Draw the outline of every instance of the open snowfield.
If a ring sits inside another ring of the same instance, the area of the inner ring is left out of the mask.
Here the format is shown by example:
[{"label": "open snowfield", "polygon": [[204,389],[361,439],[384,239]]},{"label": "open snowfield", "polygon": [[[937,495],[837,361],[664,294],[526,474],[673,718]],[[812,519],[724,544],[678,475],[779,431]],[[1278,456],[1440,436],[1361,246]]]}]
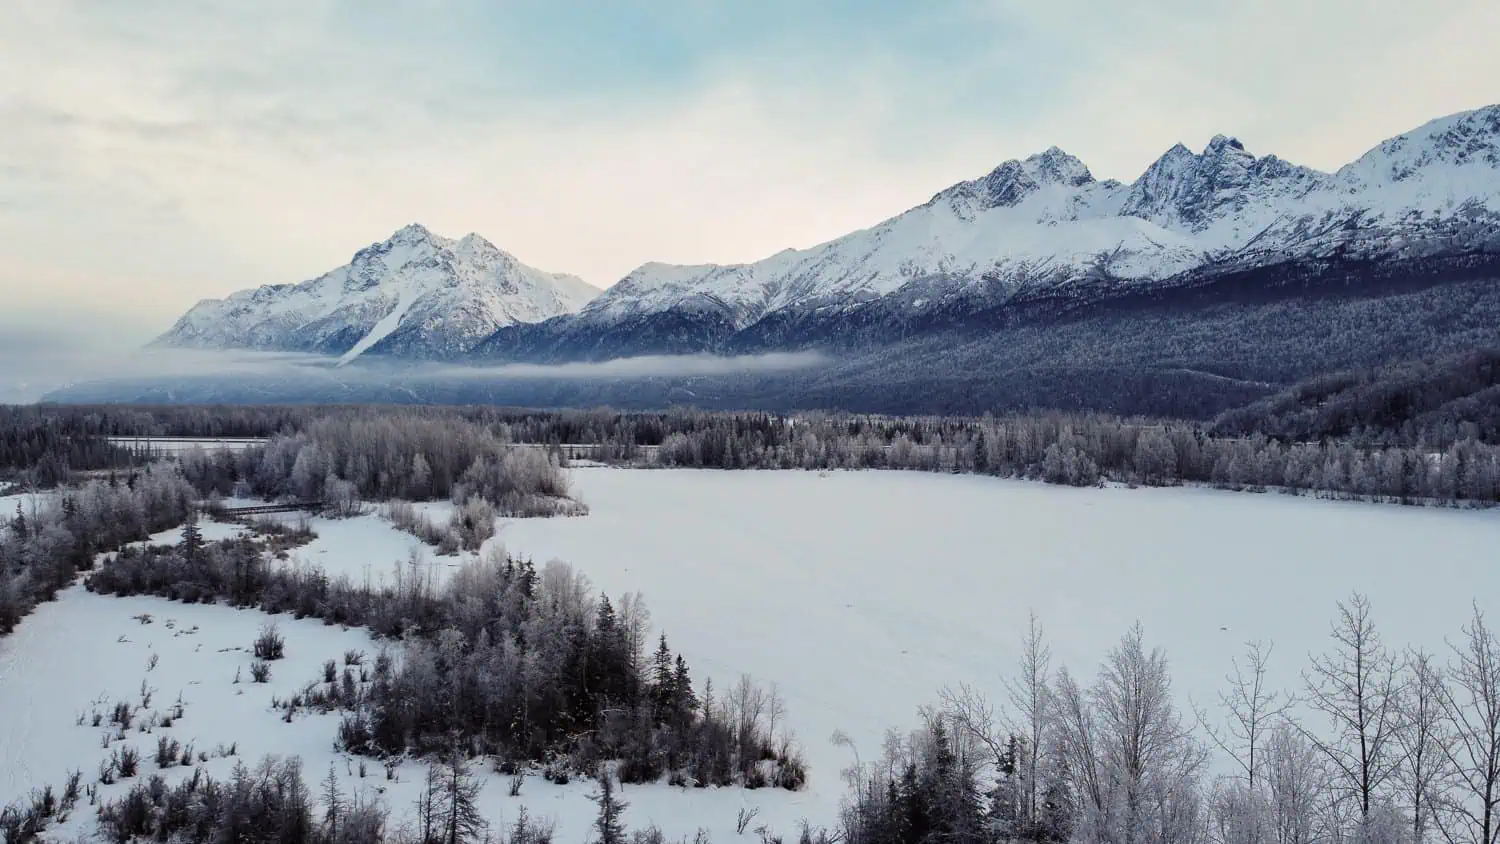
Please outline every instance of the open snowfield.
[{"label": "open snowfield", "polygon": [[178,455],[194,449],[201,449],[207,452],[224,451],[239,451],[266,444],[266,438],[244,437],[213,438],[116,436],[105,438],[111,443],[119,447],[139,452],[160,455]]},{"label": "open snowfield", "polygon": [[[723,790],[681,792],[666,786],[625,787],[629,825],[659,824],[674,839],[707,827],[716,841],[739,840],[732,828],[740,806],[760,806],[758,821],[789,835],[802,818],[829,825],[844,789],[838,773],[853,757],[827,740],[835,729],[849,734],[866,760],[876,754],[887,727],[909,728],[942,686],[965,681],[998,695],[1001,673],[1014,664],[1029,608],[1045,623],[1057,664],[1091,679],[1099,659],[1135,619],[1144,623],[1148,642],[1166,648],[1180,700],[1212,703],[1233,657],[1251,637],[1275,640],[1271,682],[1291,687],[1311,650],[1323,650],[1336,602],[1356,589],[1369,594],[1387,643],[1440,649],[1467,616],[1471,599],[1500,595],[1492,549],[1500,546],[1500,513],[1407,508],[1192,489],[1072,489],[978,477],[888,472],[733,472],[586,468],[572,472],[576,495],[592,509],[588,517],[502,521],[499,542],[539,563],[566,558],[611,595],[643,591],[655,624],[688,659],[699,687],[706,675],[722,690],[743,672],[779,685],[812,768],[806,792]],[[89,783],[105,755],[100,729],[75,724],[97,701],[138,700],[143,678],[155,691],[150,709],[165,711],[182,694],[186,716],[169,731],[203,751],[238,741],[240,757],[252,762],[267,753],[303,755],[309,780],[318,780],[333,761],[349,786],[378,790],[399,816],[409,816],[422,771],[408,763],[390,783],[377,763],[359,781],[356,765],[333,751],[336,717],[306,715],[287,725],[269,705],[319,677],[321,663],[350,649],[375,652],[365,633],[281,617],[288,650],[266,686],[248,683],[249,645],[268,616],[258,612],[96,596],[75,587],[25,620],[0,647],[0,804],[78,768]],[[312,519],[319,538],[294,556],[358,579],[389,577],[416,547],[440,578],[458,558],[443,558],[373,514],[351,520]],[[504,777],[490,776],[481,798],[491,822],[513,821],[518,804],[557,822],[558,842],[584,841],[594,810],[587,781],[560,788],[530,777],[519,800],[506,796]],[[150,773],[157,736],[131,732]],[[205,537],[220,538],[236,528],[204,522]],[[225,775],[234,760],[213,759],[205,767]],[[166,531],[153,541],[176,542],[181,531]],[[65,833],[91,823],[85,810]]]},{"label": "open snowfield", "polygon": [[[291,552],[292,563],[313,565],[322,569],[331,576],[347,575],[353,583],[376,585],[393,582],[398,566],[405,566],[413,551],[417,552],[425,563],[437,571],[460,563],[457,557],[437,557],[435,550],[413,535],[404,532],[374,513],[349,519],[309,518],[307,523],[318,536],[312,542]],[[299,518],[286,514],[277,514],[290,519]]]},{"label": "open snowfield", "polygon": [[509,550],[536,560],[568,559],[610,595],[642,590],[656,625],[688,659],[699,683],[706,672],[721,689],[742,672],[779,683],[811,764],[810,815],[816,823],[833,820],[850,754],[828,742],[836,728],[850,735],[866,760],[877,754],[886,728],[915,726],[918,706],[934,702],[940,687],[967,682],[999,697],[1001,677],[1016,661],[1029,610],[1036,610],[1052,642],[1055,663],[1091,680],[1102,657],[1135,620],[1143,622],[1148,644],[1166,648],[1180,702],[1214,704],[1231,660],[1250,638],[1274,640],[1270,682],[1293,686],[1309,652],[1324,650],[1337,602],[1356,590],[1368,593],[1387,644],[1444,650],[1444,636],[1456,636],[1476,597],[1495,613],[1500,592],[1500,512],[1439,510],[1193,489],[1076,489],[981,477],[892,472],[748,472],[582,469],[572,472],[577,494],[592,510],[586,518],[505,521],[499,537]]},{"label": "open snowfield", "polygon": [[8,522],[15,517],[18,506],[24,515],[29,515],[36,510],[44,507],[56,497],[55,493],[50,491],[13,493],[0,496],[0,522]]},{"label": "open snowfield", "polygon": [[[220,541],[242,535],[247,531],[242,524],[201,520],[198,525],[203,541],[208,542]],[[174,545],[182,543],[184,529],[180,526],[153,534],[148,539],[129,544],[133,546]]]},{"label": "open snowfield", "polygon": [[[378,647],[364,632],[218,606],[179,604],[156,598],[98,596],[76,586],[26,619],[11,637],[0,638],[0,806],[26,798],[32,787],[47,783],[60,788],[68,771],[81,769],[85,786],[95,781],[100,763],[123,743],[102,747],[110,712],[117,700],[139,706],[143,681],[152,692],[150,705],[139,709],[137,721],[169,712],[181,696],[184,716],[169,728],[142,732],[132,727],[124,741],[138,749],[142,758],[139,777],[100,788],[104,799],[118,796],[141,777],[158,772],[154,758],[158,737],[166,734],[211,756],[201,767],[217,777],[227,776],[238,759],[253,767],[265,754],[302,756],[307,781],[315,785],[333,764],[347,792],[371,792],[392,808],[395,822],[411,817],[425,769],[413,762],[404,763],[389,782],[380,763],[367,761],[365,778],[359,778],[359,761],[334,750],[337,715],[300,715],[289,724],[271,706],[272,697],[287,698],[321,676],[321,664],[353,648],[372,658]],[[684,793],[664,785],[623,787],[621,796],[632,804],[624,816],[633,827],[655,822],[677,837],[690,837],[700,825],[721,841],[733,838],[734,819],[740,806],[767,804],[777,816],[799,818],[803,796],[769,790],[717,789]],[[534,818],[554,820],[559,842],[584,842],[596,807],[587,799],[595,784],[581,780],[559,787],[531,775],[516,799],[506,793],[509,778],[487,773],[480,807],[493,826],[515,821],[520,805]],[[268,684],[250,682],[251,645],[263,624],[275,619],[286,639],[286,658],[274,662]],[[48,830],[50,839],[67,841],[94,829],[93,810],[83,805],[66,825]],[[187,767],[159,771],[171,782],[190,773]],[[216,756],[218,749],[237,743],[235,757]],[[90,726],[93,711],[105,713],[102,727]]]}]

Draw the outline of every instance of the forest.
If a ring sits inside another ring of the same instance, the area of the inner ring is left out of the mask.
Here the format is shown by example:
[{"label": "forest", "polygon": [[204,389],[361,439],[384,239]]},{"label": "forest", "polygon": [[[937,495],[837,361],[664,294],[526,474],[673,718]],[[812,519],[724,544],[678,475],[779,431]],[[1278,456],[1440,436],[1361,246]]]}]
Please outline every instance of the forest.
[{"label": "forest", "polygon": [[[614,464],[745,469],[902,469],[989,474],[1076,485],[1110,482],[1147,485],[1194,483],[1257,491],[1275,489],[1344,498],[1452,505],[1490,505],[1500,499],[1500,449],[1485,426],[1440,421],[1418,428],[1409,413],[1401,425],[1297,425],[1298,415],[1268,406],[1247,417],[1227,417],[1214,427],[1189,422],[1054,412],[978,417],[896,417],[813,413],[785,416],[765,413],[533,411],[488,407],[294,407],[49,408],[2,419],[64,469],[121,470],[89,462],[90,455],[122,467],[137,459],[106,448],[78,449],[88,435],[51,439],[34,432],[82,428],[148,435],[199,437],[228,429],[241,436],[271,437],[271,442],[227,458],[188,454],[182,461],[195,486],[227,496],[234,491],[318,500],[332,477],[331,495],[379,500],[479,495],[508,515],[565,511],[542,461],[520,449],[503,454],[506,444],[547,445],[551,459],[564,462],[563,443],[597,446],[590,457]],[[1389,391],[1346,390],[1338,413],[1368,419],[1393,403]],[[1488,356],[1476,355],[1448,365],[1453,381],[1473,385],[1494,368]],[[47,480],[24,468],[35,447],[6,467],[16,480],[38,486]],[[1419,373],[1408,381],[1430,387],[1434,380]],[[1402,399],[1404,408],[1431,405]]]}]

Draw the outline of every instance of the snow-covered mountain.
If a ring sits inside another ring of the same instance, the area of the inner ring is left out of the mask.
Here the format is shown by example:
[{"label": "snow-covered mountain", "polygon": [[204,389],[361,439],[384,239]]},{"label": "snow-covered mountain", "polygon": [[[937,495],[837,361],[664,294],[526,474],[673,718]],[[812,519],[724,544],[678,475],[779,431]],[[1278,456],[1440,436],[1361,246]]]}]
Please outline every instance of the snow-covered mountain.
[{"label": "snow-covered mountain", "polygon": [[752,264],[689,266],[647,263],[593,300],[577,316],[503,330],[476,351],[489,356],[550,359],[714,348],[737,336],[759,338],[741,348],[812,345],[879,310],[881,326],[916,323],[938,311],[977,311],[1036,296],[1102,297],[1200,282],[1207,276],[1294,262],[1353,260],[1377,262],[1473,252],[1500,253],[1500,105],[1438,119],[1383,143],[1333,174],[1312,170],[1270,155],[1258,158],[1232,137],[1217,135],[1200,154],[1176,144],[1131,184],[1097,180],[1080,160],[1055,147],[1023,160],[1007,161],[983,177],[943,189],[924,204],[871,227],[810,248],[783,251]]},{"label": "snow-covered mountain", "polygon": [[303,284],[270,286],[199,304],[157,342],[174,345],[319,351],[351,359],[362,354],[545,361],[609,358],[647,353],[744,352],[821,347],[873,347],[960,325],[1007,323],[1017,313],[1059,313],[1118,299],[1208,288],[1233,278],[1241,289],[1319,277],[1430,274],[1433,262],[1500,257],[1500,105],[1437,119],[1379,145],[1334,173],[1316,171],[1269,155],[1259,158],[1233,137],[1215,136],[1200,153],[1175,144],[1132,183],[1096,179],[1083,162],[1055,147],[940,191],[923,204],[873,226],[807,249],[789,249],[750,264],[681,266],[648,262],[601,294],[578,279],[529,269],[474,234],[453,242],[413,225],[358,253],[349,265]]},{"label": "snow-covered mountain", "polygon": [[310,351],[339,355],[344,363],[366,353],[416,357],[447,357],[464,353],[499,328],[520,323],[532,323],[575,312],[600,292],[575,276],[543,272],[523,264],[475,233],[456,240],[439,236],[414,223],[395,232],[388,240],[359,250],[349,264],[303,283],[270,285],[200,302],[154,343],[160,346]]}]

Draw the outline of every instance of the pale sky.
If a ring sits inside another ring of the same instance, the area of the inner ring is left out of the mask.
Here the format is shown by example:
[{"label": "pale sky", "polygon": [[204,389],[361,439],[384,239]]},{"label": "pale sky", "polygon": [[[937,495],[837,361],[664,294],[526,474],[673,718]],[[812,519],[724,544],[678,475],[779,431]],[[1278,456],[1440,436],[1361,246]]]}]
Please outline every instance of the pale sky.
[{"label": "pale sky", "polygon": [[1055,144],[1081,158],[1099,178],[1133,179],[1176,141],[1199,150],[1216,132],[1238,136],[1251,151],[1332,170],[1384,139],[1439,116],[1500,101],[1500,3],[1495,0],[908,0],[452,0],[6,0],[0,7],[0,349],[59,330],[86,342],[143,343],[198,300],[251,286],[307,280],[348,261],[354,251],[415,220],[453,238],[475,230],[530,265],[608,285],[643,262],[736,262],[825,241],[917,205],[945,186]]}]

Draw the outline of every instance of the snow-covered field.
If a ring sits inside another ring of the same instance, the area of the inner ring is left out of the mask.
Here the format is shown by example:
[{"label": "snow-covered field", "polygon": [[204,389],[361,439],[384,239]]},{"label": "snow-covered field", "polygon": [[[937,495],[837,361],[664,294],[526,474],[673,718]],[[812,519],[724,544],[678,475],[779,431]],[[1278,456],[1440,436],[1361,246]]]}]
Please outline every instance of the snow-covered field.
[{"label": "snow-covered field", "polygon": [[[391,782],[379,762],[368,761],[361,779],[360,762],[334,750],[337,715],[300,715],[289,724],[271,706],[272,697],[287,698],[321,676],[322,663],[356,649],[371,658],[378,648],[364,632],[217,606],[180,604],[149,597],[114,598],[74,588],[28,617],[12,636],[0,640],[0,805],[24,799],[33,787],[47,782],[60,788],[68,771],[81,770],[85,786],[96,779],[100,763],[123,744],[102,745],[116,701],[140,705],[143,681],[151,692],[151,703],[137,711],[137,725],[153,713],[168,714],[181,698],[184,716],[168,729],[130,730],[125,741],[141,752],[141,775],[100,789],[104,800],[118,796],[141,776],[159,772],[154,759],[159,736],[167,735],[211,756],[201,767],[217,777],[227,776],[238,759],[253,767],[265,754],[302,756],[308,782],[320,781],[332,763],[346,791],[372,793],[390,807],[397,822],[411,817],[425,769],[413,762],[402,764]],[[698,827],[708,828],[717,841],[731,840],[736,812],[743,806],[767,805],[759,823],[772,816],[796,819],[807,813],[804,796],[768,790],[717,789],[684,793],[664,785],[624,787],[621,796],[631,804],[624,818],[634,827],[655,822],[677,837],[691,836]],[[513,821],[522,805],[534,819],[554,821],[559,842],[584,842],[596,807],[588,798],[595,785],[582,779],[560,787],[531,775],[515,799],[505,792],[510,778],[489,774],[480,796],[481,809],[494,827]],[[250,682],[251,645],[263,624],[275,619],[286,640],[286,658],[272,663],[271,679],[265,685]],[[83,805],[66,825],[48,830],[53,840],[69,840],[93,827],[93,810]],[[177,766],[160,772],[171,782],[191,771]],[[104,725],[92,727],[92,712],[104,713]],[[235,757],[216,755],[235,744]]]},{"label": "snow-covered field", "polygon": [[266,444],[266,438],[243,437],[215,438],[169,437],[140,437],[123,436],[106,438],[114,445],[139,452],[161,455],[177,455],[193,449],[201,449],[208,452],[221,451],[239,451]]},{"label": "snow-covered field", "polygon": [[915,726],[918,706],[934,702],[940,687],[968,682],[998,697],[1002,673],[1014,666],[1030,609],[1036,611],[1052,641],[1055,661],[1090,679],[1105,653],[1136,619],[1169,657],[1179,698],[1213,705],[1233,658],[1252,637],[1274,641],[1271,682],[1292,687],[1310,652],[1324,650],[1337,602],[1356,590],[1368,593],[1387,644],[1444,650],[1443,636],[1456,636],[1476,597],[1491,607],[1500,591],[1500,512],[1423,509],[1193,489],[1076,489],[981,477],[892,472],[745,472],[585,469],[572,472],[578,495],[591,509],[587,518],[506,521],[499,536],[509,550],[536,559],[566,558],[611,595],[640,589],[657,624],[702,677],[706,671],[720,687],[743,671],[780,685],[812,766],[809,800],[815,821],[831,821],[844,786],[838,774],[852,756],[828,741],[836,728],[850,735],[866,760],[877,754],[886,728]]},{"label": "snow-covered field", "polygon": [[[1310,651],[1323,649],[1336,602],[1356,589],[1369,594],[1387,643],[1441,648],[1467,615],[1471,599],[1499,595],[1500,513],[1417,509],[1201,490],[1071,489],[977,477],[887,472],[731,472],[587,468],[573,471],[576,493],[592,510],[583,518],[503,520],[499,539],[513,552],[536,560],[567,559],[611,595],[642,590],[656,624],[689,661],[698,684],[708,675],[723,689],[743,672],[779,686],[812,767],[807,792],[720,790],[682,793],[667,786],[625,787],[628,824],[658,823],[673,838],[707,827],[718,841],[739,840],[732,828],[740,806],[760,806],[759,822],[790,835],[801,818],[831,824],[844,788],[838,773],[853,757],[827,740],[835,729],[850,734],[864,758],[874,757],[887,727],[909,727],[942,686],[966,681],[996,694],[1033,608],[1047,627],[1057,661],[1088,677],[1107,650],[1136,619],[1169,655],[1179,698],[1210,702],[1245,639],[1274,639],[1271,680],[1290,687]],[[186,716],[169,731],[203,751],[236,741],[248,762],[268,753],[301,753],[310,780],[320,778],[333,761],[348,785],[380,790],[398,815],[409,815],[421,771],[407,764],[393,783],[371,762],[367,780],[332,749],[336,718],[310,715],[286,725],[268,704],[317,678],[321,664],[351,648],[374,652],[366,634],[282,617],[288,650],[266,686],[232,682],[237,669],[248,681],[249,645],[267,615],[224,608],[96,596],[75,588],[25,620],[0,651],[0,804],[23,797],[29,787],[80,768],[89,782],[104,757],[100,729],[75,724],[95,701],[139,700],[142,679],[155,689],[151,709],[164,710],[182,694]],[[437,558],[417,540],[371,515],[351,520],[313,519],[319,538],[295,556],[356,578],[388,576],[416,547],[441,576],[457,558]],[[481,797],[491,822],[513,821],[517,804],[557,820],[558,842],[583,841],[593,808],[585,781],[557,788],[534,776],[515,800],[493,776]],[[132,733],[150,771],[157,736]],[[205,522],[205,536],[218,538],[234,528]],[[227,773],[232,759],[207,763],[215,774]],[[152,539],[175,542],[179,530]]]},{"label": "snow-covered field", "polygon": [[47,491],[35,492],[13,493],[0,496],[0,522],[7,522],[14,518],[18,507],[23,514],[28,516],[37,509],[44,507],[57,496],[55,492]]}]

